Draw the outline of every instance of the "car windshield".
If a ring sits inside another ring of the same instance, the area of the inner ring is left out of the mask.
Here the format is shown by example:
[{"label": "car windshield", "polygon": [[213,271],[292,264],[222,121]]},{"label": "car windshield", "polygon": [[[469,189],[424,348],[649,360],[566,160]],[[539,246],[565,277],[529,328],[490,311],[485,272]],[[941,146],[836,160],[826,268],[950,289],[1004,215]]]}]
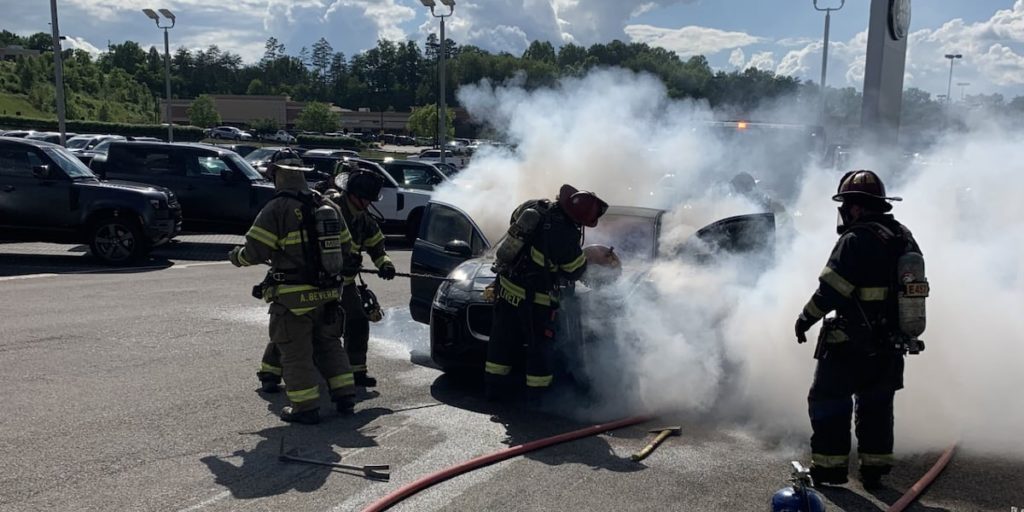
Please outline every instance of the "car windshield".
[{"label": "car windshield", "polygon": [[262,181],[266,179],[263,176],[251,166],[251,164],[239,155],[233,153],[229,153],[221,157],[230,161],[249,179],[253,181]]},{"label": "car windshield", "polygon": [[66,149],[58,146],[46,147],[42,148],[43,152],[56,162],[65,173],[67,175],[73,179],[87,178],[91,178],[95,179],[96,177],[84,163],[73,155],[69,153]]},{"label": "car windshield", "polygon": [[107,153],[112,140],[105,140],[92,148],[92,151],[98,153]]},{"label": "car windshield", "polygon": [[75,138],[67,141],[66,146],[69,149],[78,149],[85,148],[92,139],[90,138],[83,138],[79,139]]},{"label": "car windshield", "polygon": [[278,150],[274,149],[260,148],[262,149],[257,149],[249,153],[245,156],[245,160],[251,163],[255,163],[265,161],[272,157]]},{"label": "car windshield", "polygon": [[452,178],[459,170],[452,165],[447,163],[442,164],[438,162],[434,165],[438,170],[448,178]]}]

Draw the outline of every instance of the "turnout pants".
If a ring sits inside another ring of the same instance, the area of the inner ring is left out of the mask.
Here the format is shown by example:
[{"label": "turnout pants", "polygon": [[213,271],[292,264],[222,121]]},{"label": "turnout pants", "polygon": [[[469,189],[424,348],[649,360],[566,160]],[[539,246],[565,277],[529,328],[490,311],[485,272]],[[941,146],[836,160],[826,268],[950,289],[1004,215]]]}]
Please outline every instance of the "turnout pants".
[{"label": "turnout pants", "polygon": [[516,383],[511,382],[512,368],[525,356],[525,383],[528,389],[539,390],[547,389],[553,381],[552,360],[554,347],[556,310],[551,307],[511,298],[500,292],[495,302],[492,331],[488,345],[485,375],[489,393],[499,396],[508,394]]},{"label": "turnout pants", "polygon": [[277,368],[283,377],[287,395],[295,411],[318,409],[319,389],[319,380],[321,376],[326,380],[332,400],[355,395],[353,374],[346,354],[339,342],[342,325],[336,302],[330,302],[302,315],[296,315],[280,304],[271,304],[269,330],[271,343],[267,348],[261,368],[261,374],[269,368]]},{"label": "turnout pants", "polygon": [[367,372],[367,359],[369,332],[369,320],[363,308],[362,300],[355,284],[350,284],[343,287],[341,299],[341,307],[344,312],[344,346],[354,373]]},{"label": "turnout pants", "polygon": [[893,402],[895,392],[903,387],[903,354],[878,354],[874,355],[837,353],[833,352],[818,360],[813,383],[808,396],[809,414],[813,432],[811,439],[812,463],[814,467],[836,475],[847,475],[851,445],[850,432],[851,418],[854,414],[861,475],[878,476],[888,473],[893,463],[893,431],[894,421]]}]

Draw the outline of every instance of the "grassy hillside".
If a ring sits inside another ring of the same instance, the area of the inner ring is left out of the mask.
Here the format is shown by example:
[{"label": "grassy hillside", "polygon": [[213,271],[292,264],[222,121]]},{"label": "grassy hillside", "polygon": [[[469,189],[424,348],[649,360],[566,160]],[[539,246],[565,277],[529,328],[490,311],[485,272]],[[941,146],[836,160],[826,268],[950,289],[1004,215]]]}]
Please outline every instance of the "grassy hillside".
[{"label": "grassy hillside", "polygon": [[54,118],[54,115],[40,110],[31,105],[28,101],[27,96],[22,94],[0,93],[0,115],[11,116],[17,116],[35,118]]}]

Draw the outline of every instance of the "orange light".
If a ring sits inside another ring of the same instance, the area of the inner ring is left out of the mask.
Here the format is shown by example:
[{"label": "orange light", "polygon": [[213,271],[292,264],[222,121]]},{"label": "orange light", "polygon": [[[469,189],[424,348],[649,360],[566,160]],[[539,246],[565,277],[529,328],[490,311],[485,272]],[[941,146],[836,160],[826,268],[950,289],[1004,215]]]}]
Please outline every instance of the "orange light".
[{"label": "orange light", "polygon": [[748,125],[748,123],[743,121],[737,123],[737,128],[741,130],[746,129],[747,129]]}]

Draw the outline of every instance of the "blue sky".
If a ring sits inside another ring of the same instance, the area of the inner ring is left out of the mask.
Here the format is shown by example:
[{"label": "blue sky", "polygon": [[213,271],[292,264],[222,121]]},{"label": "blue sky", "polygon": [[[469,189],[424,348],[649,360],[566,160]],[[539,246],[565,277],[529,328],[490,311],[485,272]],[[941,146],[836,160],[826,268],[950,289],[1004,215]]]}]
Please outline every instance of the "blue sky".
[{"label": "blue sky", "polygon": [[[496,51],[521,52],[532,39],[589,44],[617,39],[639,41],[668,48],[684,57],[701,52],[718,69],[743,69],[751,66],[818,81],[823,15],[812,8],[812,0],[457,0],[458,8],[448,23],[450,38]],[[132,39],[147,45],[162,44],[161,34],[139,10],[145,7],[173,9],[180,20],[172,34],[172,46],[203,47],[213,44],[242,55],[249,62],[261,56],[266,37],[278,37],[292,53],[324,36],[336,49],[349,55],[372,46],[379,37],[422,40],[438,26],[418,0],[231,0],[226,3],[206,0],[59,0],[62,33],[70,36],[73,44],[97,53],[110,42]],[[915,0],[913,12],[907,84],[944,95],[949,69],[944,53],[962,53],[966,57],[957,63],[955,82],[969,82],[966,93],[1001,93],[1009,97],[1024,94],[1024,0]],[[861,87],[869,0],[848,0],[843,10],[833,14],[829,85]],[[42,0],[0,0],[4,14],[0,27],[23,34],[48,30],[49,4]],[[821,0],[820,5],[838,5],[840,0]]]}]

